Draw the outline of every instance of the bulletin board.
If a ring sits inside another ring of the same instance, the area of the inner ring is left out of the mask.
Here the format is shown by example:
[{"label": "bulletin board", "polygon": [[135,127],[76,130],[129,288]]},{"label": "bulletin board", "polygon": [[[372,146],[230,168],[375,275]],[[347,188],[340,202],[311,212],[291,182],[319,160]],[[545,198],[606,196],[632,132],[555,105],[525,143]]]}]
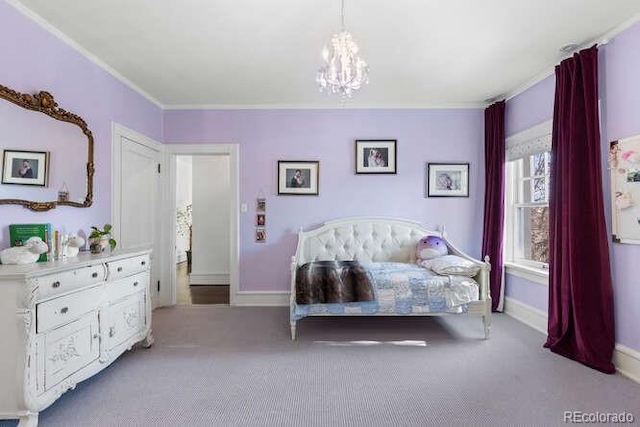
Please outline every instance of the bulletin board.
[{"label": "bulletin board", "polygon": [[634,136],[610,142],[609,155],[609,167],[611,175],[612,197],[612,221],[613,241],[619,243],[640,244],[640,135]]}]

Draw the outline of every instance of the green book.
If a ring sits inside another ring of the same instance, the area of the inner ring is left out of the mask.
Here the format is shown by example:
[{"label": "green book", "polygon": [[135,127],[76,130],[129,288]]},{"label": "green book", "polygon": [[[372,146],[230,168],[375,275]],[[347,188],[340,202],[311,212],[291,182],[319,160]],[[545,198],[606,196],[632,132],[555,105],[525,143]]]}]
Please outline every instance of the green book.
[{"label": "green book", "polygon": [[20,246],[26,243],[29,238],[35,236],[40,237],[49,247],[49,252],[41,254],[37,262],[46,262],[48,259],[48,255],[51,250],[51,224],[13,224],[9,225],[9,230],[11,246]]}]

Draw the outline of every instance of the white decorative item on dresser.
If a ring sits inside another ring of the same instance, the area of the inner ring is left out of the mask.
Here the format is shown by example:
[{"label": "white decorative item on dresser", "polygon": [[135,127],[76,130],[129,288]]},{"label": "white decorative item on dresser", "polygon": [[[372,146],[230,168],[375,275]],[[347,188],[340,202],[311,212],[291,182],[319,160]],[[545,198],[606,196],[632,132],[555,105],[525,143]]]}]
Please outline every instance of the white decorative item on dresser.
[{"label": "white decorative item on dresser", "polygon": [[20,427],[37,425],[38,413],[50,405],[65,392],[106,367],[125,351],[140,341],[147,348],[154,342],[151,333],[151,304],[149,291],[150,263],[150,250],[132,252],[116,252],[105,254],[82,253],[76,257],[58,261],[25,265],[0,265],[0,341],[4,349],[0,352],[0,419],[20,418]]}]

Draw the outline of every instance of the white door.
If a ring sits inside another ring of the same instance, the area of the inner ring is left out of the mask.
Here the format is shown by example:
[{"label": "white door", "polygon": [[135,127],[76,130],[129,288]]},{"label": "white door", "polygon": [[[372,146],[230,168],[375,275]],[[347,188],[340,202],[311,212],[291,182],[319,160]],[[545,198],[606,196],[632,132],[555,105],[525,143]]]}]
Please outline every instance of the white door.
[{"label": "white door", "polygon": [[150,143],[148,139],[130,132],[125,135],[119,132],[115,137],[115,142],[118,146],[115,151],[120,156],[114,156],[114,161],[120,160],[119,165],[114,165],[115,182],[114,189],[114,208],[117,226],[116,231],[119,235],[118,245],[123,249],[152,249],[150,296],[154,309],[158,304],[158,283],[160,276],[160,264],[162,257],[159,250],[160,244],[159,229],[161,205],[160,198],[160,166],[162,159],[161,147],[159,143]]}]

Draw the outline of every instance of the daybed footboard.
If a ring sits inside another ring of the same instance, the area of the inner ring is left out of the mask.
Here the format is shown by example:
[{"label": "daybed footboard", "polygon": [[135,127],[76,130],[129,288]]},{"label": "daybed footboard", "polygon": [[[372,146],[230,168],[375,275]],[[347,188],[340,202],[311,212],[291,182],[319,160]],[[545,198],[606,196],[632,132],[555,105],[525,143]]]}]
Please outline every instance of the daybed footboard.
[{"label": "daybed footboard", "polygon": [[291,339],[296,340],[296,322],[305,316],[372,315],[416,315],[427,316],[447,314],[448,313],[419,310],[406,313],[377,312],[364,304],[363,310],[336,309],[336,305],[327,305],[328,309],[321,312],[312,312],[303,304],[296,304],[296,278],[299,267],[313,261],[358,261],[362,263],[394,262],[415,264],[416,243],[423,237],[431,235],[439,236],[445,240],[450,253],[466,259],[479,267],[479,272],[473,278],[479,286],[479,299],[465,304],[463,314],[482,316],[484,326],[485,338],[490,338],[491,322],[491,298],[489,288],[489,280],[490,266],[488,256],[482,261],[473,258],[458,249],[439,232],[428,230],[416,222],[401,219],[357,217],[331,221],[314,230],[298,232],[297,251],[291,260],[290,270],[291,278],[290,319]]}]

